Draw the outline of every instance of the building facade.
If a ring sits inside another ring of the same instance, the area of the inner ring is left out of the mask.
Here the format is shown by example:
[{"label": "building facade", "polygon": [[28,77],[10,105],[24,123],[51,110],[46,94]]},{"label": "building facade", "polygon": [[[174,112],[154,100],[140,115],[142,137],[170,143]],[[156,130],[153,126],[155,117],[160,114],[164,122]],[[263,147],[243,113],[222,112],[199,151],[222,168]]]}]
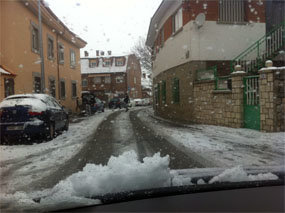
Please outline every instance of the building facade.
[{"label": "building facade", "polygon": [[[258,70],[265,66],[265,61],[269,59],[273,60],[279,57],[278,62],[280,62],[280,55],[284,49],[284,16],[284,10],[276,12],[278,19],[270,18],[275,21],[271,30],[267,30],[269,9],[265,0],[198,0],[184,0],[168,1],[164,0],[155,13],[151,20],[146,44],[152,48],[153,72],[154,109],[156,114],[165,118],[184,122],[220,125],[234,127],[244,127],[246,121],[250,115],[244,98],[249,93],[244,87],[249,86],[245,82],[254,82],[257,86],[255,92],[259,90],[259,79],[249,80],[251,76],[258,76]],[[257,99],[256,116],[253,120],[257,124],[251,128],[260,129],[260,110],[259,101]],[[242,65],[239,71],[243,71],[247,74],[241,78],[234,74],[236,65]],[[279,4],[284,5],[284,1],[271,1]],[[259,97],[258,93],[254,93],[252,97]],[[284,54],[282,63],[284,64]]]},{"label": "building facade", "polygon": [[50,94],[59,100],[61,104],[71,111],[75,111],[76,105],[76,97],[80,95],[81,91],[80,52],[80,48],[83,48],[87,43],[70,31],[57,17],[52,11],[41,2],[42,28],[43,60],[44,64],[44,82],[41,76],[40,37],[40,32],[38,14],[38,1],[28,1],[16,0],[14,1],[0,1],[0,64],[2,69],[7,72],[11,73],[11,75],[1,73],[1,83],[0,101],[8,95],[27,93],[38,93],[42,92],[42,85],[45,84],[45,92]]},{"label": "building facade", "polygon": [[81,64],[82,86],[82,91],[89,91],[94,94],[99,98],[103,100],[108,101],[112,98],[116,96],[122,98],[128,93],[130,98],[142,98],[141,83],[141,69],[139,61],[134,54],[125,56],[107,56],[87,57],[81,58]]}]

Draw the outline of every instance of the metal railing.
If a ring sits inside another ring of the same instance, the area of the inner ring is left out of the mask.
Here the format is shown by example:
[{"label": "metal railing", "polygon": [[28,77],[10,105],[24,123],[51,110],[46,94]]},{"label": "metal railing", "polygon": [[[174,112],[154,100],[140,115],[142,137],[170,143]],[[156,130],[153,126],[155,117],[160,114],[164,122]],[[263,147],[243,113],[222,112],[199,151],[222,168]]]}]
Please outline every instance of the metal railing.
[{"label": "metal railing", "polygon": [[252,73],[256,72],[261,68],[263,67],[266,60],[271,59],[277,55],[280,50],[284,49],[285,43],[285,21],[261,38],[244,51],[239,55],[231,61],[231,72],[234,72],[234,69],[235,65],[241,65],[243,70],[244,71],[248,73]]}]

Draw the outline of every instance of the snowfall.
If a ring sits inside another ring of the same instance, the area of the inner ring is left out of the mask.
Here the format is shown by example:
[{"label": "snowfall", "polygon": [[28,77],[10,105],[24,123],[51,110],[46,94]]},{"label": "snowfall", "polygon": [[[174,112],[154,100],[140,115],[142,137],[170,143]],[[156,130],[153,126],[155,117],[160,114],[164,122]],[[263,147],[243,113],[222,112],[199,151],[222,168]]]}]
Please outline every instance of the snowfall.
[{"label": "snowfall", "polygon": [[[198,184],[213,184],[219,182],[231,182],[261,180],[275,180],[279,178],[272,172],[277,171],[284,171],[284,143],[285,133],[264,133],[251,130],[202,125],[190,125],[174,128],[166,122],[154,116],[152,109],[139,112],[139,118],[160,135],[167,138],[174,145],[181,148],[190,155],[200,161],[206,168],[200,168],[181,170],[169,170],[169,156],[161,156],[159,152],[140,161],[136,152],[132,150],[127,151],[119,156],[111,156],[106,165],[87,164],[82,171],[73,174],[60,182],[52,188],[39,191],[20,190],[26,186],[51,174],[57,167],[63,164],[77,154],[98,127],[113,111],[108,111],[92,116],[71,124],[69,130],[51,141],[39,144],[10,146],[0,146],[0,161],[1,187],[0,198],[1,208],[8,209],[13,206],[12,210],[33,211],[49,211],[80,206],[101,204],[101,200],[89,198],[110,193],[175,186]],[[213,178],[207,181],[202,178],[194,183],[193,178],[206,176],[212,174]],[[39,202],[35,202],[34,198],[41,198]],[[2,178],[6,175],[8,179]]]}]

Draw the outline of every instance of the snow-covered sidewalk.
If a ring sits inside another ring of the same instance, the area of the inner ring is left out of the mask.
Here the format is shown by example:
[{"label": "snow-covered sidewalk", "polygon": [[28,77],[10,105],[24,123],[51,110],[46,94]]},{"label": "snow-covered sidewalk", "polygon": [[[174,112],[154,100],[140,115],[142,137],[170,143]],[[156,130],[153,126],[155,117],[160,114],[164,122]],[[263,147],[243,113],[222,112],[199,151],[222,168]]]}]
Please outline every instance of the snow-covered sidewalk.
[{"label": "snow-covered sidewalk", "polygon": [[88,139],[92,136],[99,125],[105,118],[113,112],[108,110],[104,113],[96,114],[93,116],[84,118],[80,123],[71,123],[68,131],[60,135],[51,141],[38,144],[28,145],[4,146],[0,146],[0,164],[1,186],[1,192],[7,191],[11,192],[18,191],[23,186],[27,186],[35,181],[47,176],[56,169],[77,154],[88,141]]},{"label": "snow-covered sidewalk", "polygon": [[284,165],[285,155],[285,133],[265,133],[248,129],[238,129],[218,126],[204,125],[187,125],[183,127],[174,127],[168,124],[162,119],[158,119],[153,116],[153,109],[148,109],[145,111],[141,111],[139,114],[140,119],[144,121],[152,129],[159,135],[168,139],[170,142],[179,147],[193,157],[199,162],[206,167],[230,167],[239,165],[248,166],[265,166]]}]

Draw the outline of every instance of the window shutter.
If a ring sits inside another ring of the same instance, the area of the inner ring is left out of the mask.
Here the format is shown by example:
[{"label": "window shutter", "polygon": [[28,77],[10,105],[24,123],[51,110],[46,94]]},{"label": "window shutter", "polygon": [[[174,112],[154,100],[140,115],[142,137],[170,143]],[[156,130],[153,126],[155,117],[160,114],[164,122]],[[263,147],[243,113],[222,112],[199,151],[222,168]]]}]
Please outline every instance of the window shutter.
[{"label": "window shutter", "polygon": [[163,81],[162,84],[162,100],[164,104],[166,101],[166,81]]},{"label": "window shutter", "polygon": [[180,95],[179,90],[180,90],[179,85],[179,79],[175,78],[173,80],[173,103],[179,103],[180,99]]}]

